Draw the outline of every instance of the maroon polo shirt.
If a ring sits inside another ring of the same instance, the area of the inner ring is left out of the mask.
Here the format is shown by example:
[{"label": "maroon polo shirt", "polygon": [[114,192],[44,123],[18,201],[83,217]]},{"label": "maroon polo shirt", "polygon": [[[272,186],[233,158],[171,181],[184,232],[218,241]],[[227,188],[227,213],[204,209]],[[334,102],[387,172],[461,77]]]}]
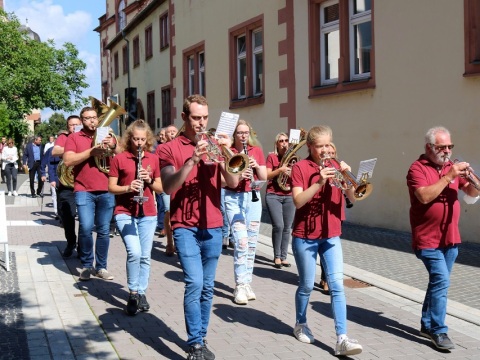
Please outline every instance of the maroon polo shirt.
[{"label": "maroon polo shirt", "polygon": [[[291,195],[291,191],[285,191],[281,189],[278,183],[278,175],[267,182],[266,193],[271,193],[282,196]],[[274,171],[280,167],[280,156],[274,153],[270,153],[267,157],[266,162],[266,168]],[[287,185],[291,186],[291,178],[288,178],[286,186]]]}]

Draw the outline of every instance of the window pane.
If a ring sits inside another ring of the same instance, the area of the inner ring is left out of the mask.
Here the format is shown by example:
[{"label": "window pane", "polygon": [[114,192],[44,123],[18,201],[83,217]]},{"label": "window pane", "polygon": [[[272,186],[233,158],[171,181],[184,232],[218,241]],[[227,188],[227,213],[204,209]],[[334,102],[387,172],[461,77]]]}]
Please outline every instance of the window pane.
[{"label": "window pane", "polygon": [[263,44],[262,31],[256,31],[254,34],[253,38],[254,42],[254,48],[261,47]]},{"label": "window pane", "polygon": [[327,23],[339,20],[339,3],[332,5],[324,8],[324,23]]},{"label": "window pane", "polygon": [[246,92],[245,92],[247,76],[246,75],[246,58],[242,58],[238,60],[238,98],[242,98],[246,96]]},{"label": "window pane", "polygon": [[262,88],[263,66],[263,53],[259,53],[254,55],[254,72],[255,70],[254,76],[255,80],[254,85],[255,86],[254,90],[254,94],[257,95],[262,93]]},{"label": "window pane", "polygon": [[372,10],[371,9],[371,0],[354,0],[353,9],[353,13],[356,14],[366,11]]},{"label": "window pane", "polygon": [[329,33],[325,34],[324,38],[325,42],[325,57],[322,62],[324,64],[324,68],[325,80],[336,79],[338,78],[338,62],[340,55],[339,30],[337,30]]},{"label": "window pane", "polygon": [[237,55],[244,55],[246,50],[246,40],[245,36],[242,36],[237,38]]},{"label": "window pane", "polygon": [[194,84],[195,76],[194,61],[194,57],[192,56],[191,55],[188,59],[189,76],[188,93],[190,95],[194,94]]},{"label": "window pane", "polygon": [[370,71],[370,57],[372,41],[371,40],[371,22],[366,22],[361,24],[353,26],[354,32],[354,54],[355,52],[354,59],[355,63],[354,74],[357,75],[371,72]]}]

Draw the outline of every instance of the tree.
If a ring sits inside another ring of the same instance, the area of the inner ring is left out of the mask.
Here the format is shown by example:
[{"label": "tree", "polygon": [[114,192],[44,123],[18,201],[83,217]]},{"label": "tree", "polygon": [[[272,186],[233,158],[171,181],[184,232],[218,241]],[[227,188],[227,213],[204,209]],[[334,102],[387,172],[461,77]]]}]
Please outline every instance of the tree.
[{"label": "tree", "polygon": [[72,43],[65,43],[60,49],[56,49],[52,40],[41,42],[30,39],[25,32],[21,31],[19,22],[14,14],[7,14],[0,9],[0,101],[6,105],[6,112],[10,120],[23,120],[23,114],[29,114],[32,109],[50,108],[55,111],[60,110],[71,112],[79,108],[88,101],[81,96],[82,92],[88,85],[85,81],[86,77],[83,73],[86,67],[85,62],[78,58],[78,51]]},{"label": "tree", "polygon": [[66,130],[66,120],[63,114],[58,113],[54,113],[47,121],[40,124],[36,126],[35,131],[35,135],[39,135],[42,136],[42,143],[44,144],[48,142],[50,136],[56,136],[60,130]]},{"label": "tree", "polygon": [[23,140],[28,131],[28,123],[24,121],[14,121],[10,120],[6,106],[4,103],[0,102],[0,136],[4,136],[7,138],[13,138],[17,148],[20,148]]}]

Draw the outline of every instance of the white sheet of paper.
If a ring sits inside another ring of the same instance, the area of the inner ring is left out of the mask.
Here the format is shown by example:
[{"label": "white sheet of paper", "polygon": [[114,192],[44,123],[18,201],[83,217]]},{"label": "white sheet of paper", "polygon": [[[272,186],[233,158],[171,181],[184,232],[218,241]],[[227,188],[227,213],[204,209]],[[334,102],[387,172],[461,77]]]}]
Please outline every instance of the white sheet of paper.
[{"label": "white sheet of paper", "polygon": [[230,137],[232,137],[236,127],[239,118],[239,114],[232,113],[226,112],[222,112],[219,121],[216,131],[218,133],[225,133]]},{"label": "white sheet of paper", "polygon": [[103,127],[100,127],[96,128],[96,134],[97,144],[102,143],[103,140],[108,136],[109,132],[109,127],[107,126]]},{"label": "white sheet of paper", "polygon": [[359,170],[357,176],[357,182],[359,182],[362,177],[363,174],[368,173],[368,177],[371,178],[373,174],[373,170],[375,166],[377,159],[378,158],[373,158],[375,159],[365,160],[361,161],[359,165]]},{"label": "white sheet of paper", "polygon": [[256,180],[252,182],[251,181],[250,188],[254,190],[259,190],[263,187],[266,182],[265,180]]},{"label": "white sheet of paper", "polygon": [[81,124],[79,125],[75,125],[74,130],[75,133],[81,131],[83,129],[83,125]]},{"label": "white sheet of paper", "polygon": [[289,139],[289,143],[292,144],[298,144],[300,141],[301,130],[297,129],[290,129]]}]

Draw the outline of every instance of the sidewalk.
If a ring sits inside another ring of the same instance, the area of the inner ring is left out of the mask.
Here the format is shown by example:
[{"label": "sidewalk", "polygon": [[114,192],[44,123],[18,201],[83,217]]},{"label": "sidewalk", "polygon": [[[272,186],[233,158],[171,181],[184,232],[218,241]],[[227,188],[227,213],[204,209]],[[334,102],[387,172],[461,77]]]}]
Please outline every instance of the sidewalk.
[{"label": "sidewalk", "polygon": [[[169,258],[164,255],[165,240],[156,238],[152,255],[152,267],[148,297],[152,310],[133,317],[126,316],[123,310],[127,299],[124,246],[119,236],[111,239],[108,270],[116,276],[112,282],[95,278],[88,282],[77,282],[81,264],[75,257],[65,260],[59,255],[65,246],[63,230],[54,219],[49,196],[45,196],[42,212],[40,200],[23,196],[29,193],[28,181],[23,174],[18,198],[8,197],[7,213],[12,271],[8,274],[0,261],[0,359],[185,359],[186,335],[183,314],[183,285],[181,268],[175,257]],[[472,359],[477,357],[480,349],[480,291],[476,277],[480,263],[480,245],[464,244],[452,275],[448,317],[449,333],[457,346],[450,354],[436,351],[427,340],[418,336],[421,304],[426,280],[425,270],[409,249],[408,234],[381,229],[370,229],[346,224],[343,238],[349,334],[363,345],[364,351],[355,359]],[[219,263],[208,340],[209,346],[219,359],[332,359],[335,336],[328,296],[316,290],[312,295],[308,312],[309,324],[317,340],[311,345],[298,342],[292,335],[294,320],[294,296],[297,280],[296,267],[279,270],[273,268],[268,224],[263,224],[256,261],[253,286],[258,298],[244,307],[232,303],[233,281],[232,249],[224,251]]]}]

